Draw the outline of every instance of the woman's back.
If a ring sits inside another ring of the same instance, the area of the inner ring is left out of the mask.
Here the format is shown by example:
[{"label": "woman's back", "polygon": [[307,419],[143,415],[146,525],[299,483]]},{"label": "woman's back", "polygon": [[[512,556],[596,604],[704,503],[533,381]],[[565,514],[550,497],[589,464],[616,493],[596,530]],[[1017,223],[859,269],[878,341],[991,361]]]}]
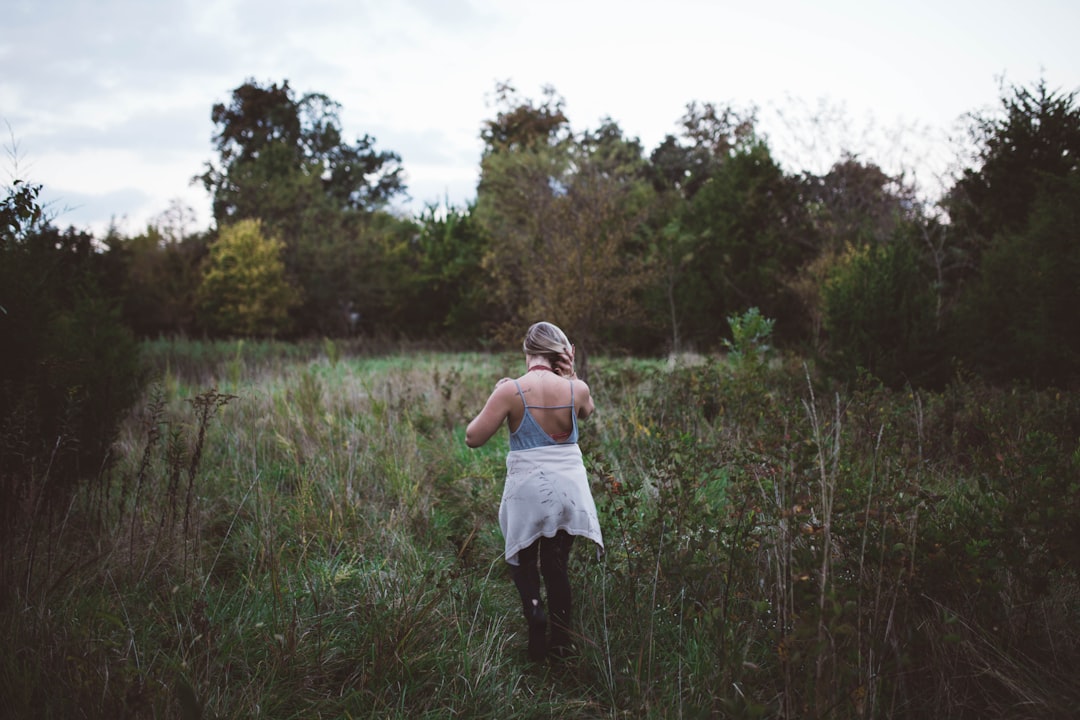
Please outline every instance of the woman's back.
[{"label": "woman's back", "polygon": [[573,382],[544,369],[527,372],[516,381],[523,403],[512,405],[509,414],[509,428],[512,433],[518,430],[524,417],[526,406],[539,427],[548,435],[556,439],[569,437],[575,427],[574,416],[577,412],[574,402]]}]

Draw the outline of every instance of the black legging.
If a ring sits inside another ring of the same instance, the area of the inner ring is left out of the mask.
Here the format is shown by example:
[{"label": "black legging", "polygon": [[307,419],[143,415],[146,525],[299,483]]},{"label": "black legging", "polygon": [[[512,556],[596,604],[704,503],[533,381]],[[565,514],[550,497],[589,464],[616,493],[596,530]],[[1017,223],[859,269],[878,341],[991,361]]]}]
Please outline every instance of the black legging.
[{"label": "black legging", "polygon": [[[540,598],[540,575],[542,574],[547,593],[548,613],[552,623],[551,636],[551,646],[568,645],[571,610],[571,593],[568,575],[568,559],[574,536],[561,530],[552,538],[542,537],[518,553],[519,564],[513,568],[513,579],[521,597],[523,614],[527,622],[531,619],[533,606],[543,604]],[[537,561],[539,555],[539,572]]]}]

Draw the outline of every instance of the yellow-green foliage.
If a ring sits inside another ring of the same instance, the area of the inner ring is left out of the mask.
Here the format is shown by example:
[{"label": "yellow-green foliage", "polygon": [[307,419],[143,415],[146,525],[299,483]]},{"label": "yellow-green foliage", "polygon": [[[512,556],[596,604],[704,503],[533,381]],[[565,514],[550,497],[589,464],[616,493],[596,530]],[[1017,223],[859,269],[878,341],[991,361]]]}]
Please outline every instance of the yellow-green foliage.
[{"label": "yellow-green foliage", "polygon": [[198,293],[198,304],[202,320],[209,329],[220,334],[250,336],[271,336],[288,330],[290,309],[298,303],[299,294],[287,281],[281,255],[284,245],[277,238],[264,236],[261,221],[248,219],[222,228],[219,238],[209,248],[210,253]]}]

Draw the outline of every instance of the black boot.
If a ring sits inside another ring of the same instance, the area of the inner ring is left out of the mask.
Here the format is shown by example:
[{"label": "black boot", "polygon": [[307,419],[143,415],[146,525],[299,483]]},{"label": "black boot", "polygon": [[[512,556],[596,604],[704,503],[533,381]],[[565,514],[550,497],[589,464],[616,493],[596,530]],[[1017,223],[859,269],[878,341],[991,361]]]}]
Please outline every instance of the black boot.
[{"label": "black boot", "polygon": [[512,569],[512,577],[520,595],[522,611],[528,627],[528,656],[530,660],[540,662],[545,659],[547,651],[547,616],[540,598],[540,576],[537,563],[538,551],[540,544],[539,540],[519,552],[519,564]]},{"label": "black boot", "polygon": [[571,641],[571,616],[572,604],[571,589],[568,574],[568,563],[570,551],[574,537],[561,530],[555,537],[541,541],[540,558],[540,566],[547,592],[548,609],[550,614],[551,636],[548,652],[551,657],[558,661],[566,660],[573,652]]},{"label": "black boot", "polygon": [[538,600],[534,600],[533,605],[527,617],[528,629],[528,656],[531,661],[538,662],[544,661],[547,653],[547,617],[542,606]]},{"label": "black boot", "polygon": [[570,635],[568,614],[558,613],[552,608],[551,625],[551,638],[549,648],[549,653],[553,661],[560,662],[566,661],[573,653],[573,649]]}]

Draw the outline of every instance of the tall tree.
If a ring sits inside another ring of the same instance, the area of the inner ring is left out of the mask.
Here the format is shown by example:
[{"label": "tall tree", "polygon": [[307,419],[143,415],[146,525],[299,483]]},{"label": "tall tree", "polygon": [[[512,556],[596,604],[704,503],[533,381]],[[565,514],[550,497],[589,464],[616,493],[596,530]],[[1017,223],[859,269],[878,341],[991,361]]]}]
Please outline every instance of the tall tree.
[{"label": "tall tree", "polygon": [[[656,206],[651,219],[653,226],[650,234],[649,261],[654,277],[653,291],[645,302],[666,308],[656,314],[666,317],[672,351],[679,352],[683,349],[684,325],[694,321],[684,317],[684,306],[679,297],[687,291],[683,286],[698,257],[698,237],[686,227],[686,213],[693,198],[724,165],[733,154],[754,140],[754,112],[707,103],[690,102],[679,122],[681,129],[678,135],[669,135],[649,156],[648,175],[658,195]],[[698,332],[690,326],[691,335]]]},{"label": "tall tree", "polygon": [[[213,139],[220,158],[219,166],[208,162],[206,171],[196,178],[213,195],[215,219],[220,223],[251,217],[261,217],[270,222],[278,213],[294,214],[305,208],[308,192],[319,192],[338,209],[375,211],[404,189],[399,156],[391,152],[374,150],[374,138],[365,135],[353,143],[345,142],[339,117],[340,105],[321,93],[308,93],[297,99],[287,81],[264,88],[251,79],[233,91],[231,104],[215,104],[211,115],[217,131]],[[301,196],[290,201],[289,190],[300,191]],[[311,184],[296,180],[296,176],[315,179]]]},{"label": "tall tree", "polygon": [[345,140],[339,116],[340,105],[321,94],[311,92],[297,98],[287,81],[263,87],[251,80],[234,90],[230,103],[213,106],[212,117],[217,129],[214,140],[219,156],[218,164],[208,163],[205,172],[196,178],[212,195],[215,219],[220,227],[244,219],[261,219],[267,232],[284,242],[283,258],[290,277],[303,291],[304,301],[294,314],[300,331],[338,332],[350,301],[342,293],[357,282],[355,257],[363,257],[363,268],[372,267],[371,257],[378,252],[379,239],[372,235],[373,218],[393,197],[405,191],[400,159],[394,152],[376,150],[374,139],[366,135],[351,143]]},{"label": "tall tree", "polygon": [[995,381],[1021,380],[1041,386],[1080,387],[1080,334],[1076,333],[1080,286],[1080,171],[1074,170],[1067,177],[1044,187],[1038,194],[1025,228],[996,234],[982,256],[977,274],[966,284],[955,312],[954,332],[958,354],[969,365]]},{"label": "tall tree", "polygon": [[691,102],[680,120],[682,130],[678,136],[670,135],[650,154],[649,174],[658,192],[675,191],[685,200],[690,200],[735,151],[754,140],[755,111],[740,111],[730,106],[722,107],[715,104]]},{"label": "tall tree", "polygon": [[764,141],[755,140],[735,150],[690,201],[680,221],[680,231],[692,238],[692,260],[677,290],[678,311],[688,336],[704,347],[718,347],[728,332],[726,318],[752,307],[758,307],[765,316],[777,320],[777,339],[789,341],[800,334],[796,304],[786,282],[813,253],[815,245],[796,180],[786,175],[773,159]]},{"label": "tall tree", "polygon": [[1011,86],[1003,89],[997,112],[973,113],[969,116],[968,133],[973,150],[967,166],[948,193],[944,203],[951,219],[953,248],[967,260],[965,277],[977,267],[982,253],[991,243],[997,233],[1016,233],[1028,224],[1030,215],[1047,182],[1065,177],[1080,167],[1080,112],[1076,94],[1053,91],[1041,80],[1030,88]]},{"label": "tall tree", "polygon": [[617,124],[607,121],[596,131],[574,137],[552,92],[540,107],[524,101],[503,109],[490,125],[518,130],[485,133],[490,145],[485,149],[476,213],[493,240],[485,264],[509,322],[508,333],[516,338],[523,324],[546,318],[561,325],[579,344],[579,358],[586,370],[588,347],[602,338],[613,324],[626,321],[638,306],[634,298],[645,278],[638,232],[651,195],[639,142],[625,138]]},{"label": "tall tree", "polygon": [[997,380],[1021,379],[1042,384],[1075,382],[1080,378],[1074,316],[1080,293],[1076,278],[1080,241],[1076,227],[1077,186],[1080,173],[1080,110],[1076,93],[1053,92],[1041,80],[1032,89],[1012,87],[1004,90],[999,112],[972,116],[970,132],[976,146],[972,166],[965,170],[945,200],[952,222],[949,231],[949,247],[968,261],[967,271],[952,281],[959,286],[953,333],[959,358]]},{"label": "tall tree", "polygon": [[544,100],[538,104],[522,95],[508,82],[499,82],[495,91],[495,102],[498,107],[495,118],[482,122],[481,138],[484,143],[484,157],[499,153],[509,153],[529,151],[537,151],[542,148],[557,146],[569,140],[570,130],[569,122],[564,112],[565,101],[550,85],[542,89]]}]

